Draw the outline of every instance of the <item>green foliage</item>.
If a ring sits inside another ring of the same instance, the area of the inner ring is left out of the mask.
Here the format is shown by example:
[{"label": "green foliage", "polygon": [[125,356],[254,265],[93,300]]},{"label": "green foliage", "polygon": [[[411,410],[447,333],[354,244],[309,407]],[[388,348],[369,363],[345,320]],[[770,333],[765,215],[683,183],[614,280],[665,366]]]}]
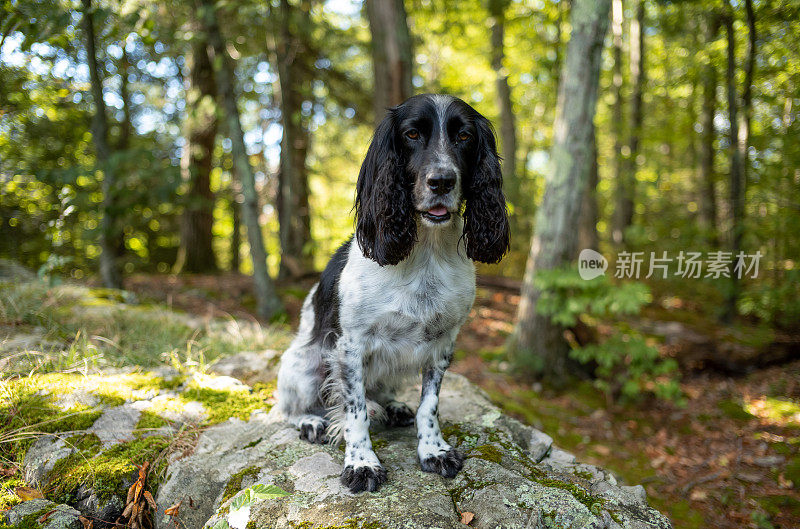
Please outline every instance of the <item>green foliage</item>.
[{"label": "green foliage", "polygon": [[570,357],[584,364],[591,363],[595,365],[595,386],[612,398],[618,396],[630,400],[635,400],[648,393],[652,394],[661,399],[681,403],[684,398],[678,380],[678,365],[674,359],[660,357],[658,349],[651,345],[638,333],[628,332],[615,334],[603,342],[575,348],[570,351]]},{"label": "green foliage", "polygon": [[588,281],[581,278],[575,269],[558,269],[537,271],[535,283],[542,293],[537,303],[537,311],[541,314],[550,316],[555,323],[568,327],[575,325],[582,314],[590,314],[597,317],[638,314],[642,307],[652,300],[648,287],[641,283],[623,283],[615,286],[603,275]]},{"label": "green foliage", "polygon": [[786,271],[780,281],[771,283],[764,282],[751,285],[745,291],[739,300],[738,305],[739,312],[746,316],[753,316],[787,330],[792,330],[800,321],[800,269]]},{"label": "green foliage", "polygon": [[277,498],[289,495],[289,493],[274,485],[255,484],[238,494],[233,501],[231,505],[231,510],[234,511],[252,504],[258,501]]},{"label": "green foliage", "polygon": [[[619,397],[634,400],[645,394],[652,394],[661,399],[680,402],[684,399],[677,379],[678,366],[674,359],[661,358],[658,349],[648,342],[641,334],[631,330],[621,329],[600,343],[573,347],[569,354],[571,358],[583,364],[593,366],[596,379],[594,385],[612,399]],[[575,269],[558,269],[537,272],[535,283],[542,293],[537,304],[537,312],[549,316],[557,323],[564,326],[574,326],[582,316],[594,319],[637,315],[645,304],[652,300],[648,286],[641,283],[612,284],[604,275],[590,280],[582,280]]]}]

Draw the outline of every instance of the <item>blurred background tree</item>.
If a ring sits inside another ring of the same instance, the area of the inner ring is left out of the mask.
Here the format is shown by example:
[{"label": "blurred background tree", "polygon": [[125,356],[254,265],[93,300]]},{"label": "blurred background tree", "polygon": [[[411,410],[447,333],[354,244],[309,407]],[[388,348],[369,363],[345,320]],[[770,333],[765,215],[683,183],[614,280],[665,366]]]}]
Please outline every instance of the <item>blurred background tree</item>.
[{"label": "blurred background tree", "polygon": [[[445,92],[461,97],[493,120],[498,132],[513,232],[512,252],[500,266],[479,268],[484,277],[502,276],[520,285],[533,243],[549,237],[564,248],[551,267],[574,266],[576,248],[593,247],[611,257],[621,252],[721,251],[763,255],[759,277],[734,280],[667,278],[646,280],[656,298],[668,294],[698,301],[709,319],[793,328],[800,313],[797,275],[800,186],[797,108],[800,67],[797,2],[611,0],[609,9],[597,15],[610,29],[592,50],[598,54],[598,102],[582,119],[580,178],[566,186],[581,188],[546,199],[558,164],[559,132],[575,133],[575,127],[556,116],[558,92],[568,90],[578,74],[566,72],[579,4],[564,1],[472,0],[455,5],[437,0],[275,0],[268,2],[97,0],[90,2],[3,1],[0,11],[0,254],[37,269],[56,255],[66,276],[119,287],[138,274],[252,274],[258,313],[269,318],[283,310],[272,278],[290,282],[313,276],[352,227],[353,185],[374,124],[390,106],[415,93]],[[522,311],[516,338],[530,332],[532,319],[550,320],[532,307]],[[548,235],[546,223],[563,214],[568,221],[555,236]],[[565,358],[564,328],[556,326],[559,357]],[[557,363],[537,362],[545,370]],[[530,290],[536,273],[525,279]]]}]

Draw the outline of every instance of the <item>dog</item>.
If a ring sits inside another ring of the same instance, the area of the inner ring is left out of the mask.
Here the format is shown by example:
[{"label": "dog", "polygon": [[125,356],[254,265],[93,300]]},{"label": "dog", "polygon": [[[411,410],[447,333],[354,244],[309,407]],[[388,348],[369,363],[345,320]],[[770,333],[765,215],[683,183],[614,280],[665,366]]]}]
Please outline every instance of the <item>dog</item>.
[{"label": "dog", "polygon": [[[376,491],[388,477],[373,449],[369,435],[370,420],[381,420],[391,426],[409,426],[416,423],[418,443],[417,453],[422,470],[453,478],[462,467],[464,456],[443,440],[438,419],[439,392],[443,376],[452,361],[455,339],[475,300],[475,262],[498,263],[509,249],[509,224],[494,131],[489,121],[462,100],[450,96],[426,94],[413,97],[390,110],[378,126],[358,176],[355,203],[355,234],[339,247],[303,303],[298,334],[281,358],[277,384],[277,406],[286,419],[299,430],[301,438],[313,443],[346,441],[341,482],[353,492]],[[422,376],[421,399],[416,413],[395,398],[396,391],[420,372]]]}]

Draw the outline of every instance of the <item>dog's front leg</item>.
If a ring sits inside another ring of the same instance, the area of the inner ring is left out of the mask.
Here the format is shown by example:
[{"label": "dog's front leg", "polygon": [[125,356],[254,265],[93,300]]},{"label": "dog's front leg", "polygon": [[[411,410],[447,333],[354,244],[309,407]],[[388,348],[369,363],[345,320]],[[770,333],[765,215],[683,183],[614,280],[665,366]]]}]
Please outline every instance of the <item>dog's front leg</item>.
[{"label": "dog's front leg", "polygon": [[344,468],[341,475],[341,481],[354,493],[365,491],[376,491],[387,479],[386,472],[373,450],[369,434],[369,418],[366,403],[363,373],[363,364],[364,352],[346,340],[342,340],[339,347],[339,356],[345,412],[344,432],[345,446]]},{"label": "dog's front leg", "polygon": [[438,419],[438,411],[439,393],[443,376],[452,358],[452,347],[446,356],[438,360],[424,370],[420,404],[416,416],[418,444],[418,455],[422,470],[428,472],[437,473],[449,478],[454,477],[463,466],[463,455],[447,443],[442,437]]}]

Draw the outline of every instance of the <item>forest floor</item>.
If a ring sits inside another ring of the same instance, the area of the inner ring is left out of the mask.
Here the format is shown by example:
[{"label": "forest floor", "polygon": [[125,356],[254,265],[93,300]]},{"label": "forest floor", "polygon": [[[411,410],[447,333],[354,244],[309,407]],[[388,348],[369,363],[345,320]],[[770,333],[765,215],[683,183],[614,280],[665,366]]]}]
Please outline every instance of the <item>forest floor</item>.
[{"label": "forest floor", "polygon": [[[501,349],[511,330],[519,296],[510,289],[481,287],[469,319],[459,335],[454,369],[482,387],[494,401],[512,415],[549,433],[558,445],[574,453],[579,459],[611,470],[628,483],[645,485],[651,503],[670,517],[676,528],[800,528],[800,359],[734,376],[712,370],[693,370],[686,367],[696,360],[697,351],[687,351],[680,385],[688,400],[684,406],[650,400],[637,403],[610,403],[588,380],[559,391],[512,375]],[[225,315],[253,319],[253,301],[246,276],[133,276],[125,286],[143,299],[164,302],[173,308],[208,317]],[[303,298],[314,279],[282,287],[291,326],[295,327]],[[672,310],[650,310],[645,313],[667,320],[687,321],[687,311],[697,316],[691,305],[681,307],[672,300]],[[698,327],[715,328],[714,322],[708,321]],[[719,332],[710,339],[719,339]]]},{"label": "forest floor", "polygon": [[[683,351],[673,343],[662,347],[664,354],[684,354],[690,361],[682,362],[681,388],[687,397],[685,406],[649,400],[636,403],[611,403],[586,380],[559,391],[515,376],[501,351],[511,329],[519,296],[507,287],[480,287],[475,305],[459,337],[453,370],[468,377],[509,413],[553,436],[557,445],[575,454],[578,459],[611,470],[627,483],[645,485],[651,504],[669,516],[676,528],[800,528],[800,360],[786,362],[735,376],[708,369],[691,369],[698,356],[697,348]],[[281,285],[280,291],[288,309],[288,322],[262,331],[255,323],[249,277],[234,275],[206,276],[166,276],[140,275],[127,278],[125,287],[144,307],[151,303],[163,304],[198,321],[227,319],[236,329],[214,327],[192,338],[185,354],[189,359],[195,349],[213,351],[215,356],[232,350],[286,347],[289,330],[295,328],[302,300],[315,279]],[[157,314],[141,321],[120,315],[108,321],[99,305],[93,319],[80,321],[88,336],[107,335],[115,346],[138,358],[158,362],[156,351],[168,351],[171,343],[185,342],[186,328],[182,325],[164,323]],[[69,293],[52,300],[43,285],[44,302],[31,298],[26,309],[19,300],[9,304],[15,313],[31,312],[39,322],[41,314],[62,315],[62,303],[69,303]],[[658,310],[655,302],[645,312],[650,327],[654,318],[686,322],[693,307],[678,307],[672,299],[670,311]],[[30,326],[17,316],[4,323],[0,313],[0,323],[18,335]],[[67,321],[57,334],[86,340]],[[716,329],[716,325],[707,320],[693,329]],[[696,344],[708,343],[694,335]],[[711,338],[720,342],[719,332]]]}]

